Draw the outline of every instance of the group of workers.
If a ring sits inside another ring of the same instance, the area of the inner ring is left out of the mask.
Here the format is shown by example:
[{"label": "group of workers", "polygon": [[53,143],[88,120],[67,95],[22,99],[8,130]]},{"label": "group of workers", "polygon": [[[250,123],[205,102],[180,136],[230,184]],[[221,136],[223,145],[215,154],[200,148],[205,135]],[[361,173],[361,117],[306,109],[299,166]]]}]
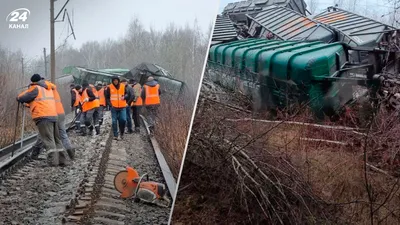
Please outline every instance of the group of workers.
[{"label": "group of workers", "polygon": [[[80,85],[71,84],[71,106],[75,113],[75,127],[82,136],[92,135],[94,130],[96,135],[100,134],[100,127],[103,123],[104,110],[110,110],[112,115],[112,129],[115,140],[121,140],[126,132],[125,129],[127,126],[127,133],[140,133],[140,124],[139,116],[142,106],[146,107],[149,118],[150,127],[153,128],[158,106],[160,105],[160,86],[156,80],[150,76],[142,87],[138,81],[131,79],[128,81],[124,78],[121,79],[117,76],[113,76],[109,85],[97,81],[96,86],[85,81]],[[17,101],[30,108],[32,118],[35,122],[39,132],[38,139],[32,150],[32,157],[37,158],[43,148],[46,149],[48,163],[53,166],[62,165],[67,165],[69,159],[74,159],[75,153],[75,149],[71,144],[65,126],[65,112],[56,85],[46,80],[38,74],[34,74],[31,78],[31,83],[27,90],[18,95]],[[135,127],[133,130],[133,122]]]},{"label": "group of workers", "polygon": [[91,135],[94,127],[96,134],[100,134],[100,126],[102,125],[104,112],[107,108],[111,111],[112,119],[112,128],[114,139],[119,140],[123,139],[125,133],[140,133],[140,123],[139,116],[142,106],[145,106],[148,112],[150,121],[150,126],[153,127],[157,109],[160,104],[160,86],[156,80],[152,77],[148,77],[147,81],[142,87],[139,82],[133,79],[128,80],[124,78],[120,79],[117,75],[111,78],[111,84],[108,85],[97,82],[95,86],[84,81],[82,85],[71,85],[71,106],[75,112],[76,117],[80,117],[75,122],[77,131],[83,136],[87,136],[87,127]]}]

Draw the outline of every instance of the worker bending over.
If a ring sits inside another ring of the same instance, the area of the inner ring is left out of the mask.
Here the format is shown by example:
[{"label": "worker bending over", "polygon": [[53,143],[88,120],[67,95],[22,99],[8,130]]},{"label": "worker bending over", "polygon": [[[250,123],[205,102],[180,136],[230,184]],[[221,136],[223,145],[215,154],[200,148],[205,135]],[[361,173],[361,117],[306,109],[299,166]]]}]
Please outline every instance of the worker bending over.
[{"label": "worker bending over", "polygon": [[157,110],[160,104],[160,94],[161,96],[160,86],[156,80],[155,80],[152,76],[148,77],[147,82],[143,85],[142,96],[141,96],[144,102],[144,104],[149,115],[149,124],[150,128],[152,131],[154,130],[155,120],[157,114]]},{"label": "worker bending over", "polygon": [[96,131],[96,135],[100,135],[100,127],[98,123],[98,109],[100,105],[99,98],[97,95],[97,92],[93,85],[89,85],[87,81],[84,81],[82,85],[81,95],[82,101],[81,124],[81,135],[86,137],[87,133],[86,127],[87,128],[89,129],[89,134],[92,135],[93,133],[93,129],[94,127]]},{"label": "worker bending over", "polygon": [[[127,89],[126,89],[124,84],[120,83],[120,80],[118,76],[112,76],[112,83],[110,84],[105,92],[105,95],[107,104],[111,106],[112,122],[112,127],[114,138],[115,140],[119,140],[123,139],[124,132],[126,120],[126,111],[127,101],[131,98]],[[119,128],[119,136],[118,136],[118,126]]]},{"label": "worker bending over", "polygon": [[17,100],[18,102],[28,104],[30,109],[32,118],[37,126],[39,132],[40,138],[43,142],[44,146],[47,151],[47,161],[49,165],[57,166],[58,165],[67,165],[67,159],[65,154],[58,154],[58,152],[64,152],[63,146],[59,134],[57,117],[56,103],[52,89],[42,80],[40,75],[34,74],[31,78],[31,83],[28,89],[18,95]]},{"label": "worker bending over", "polygon": [[[62,143],[68,154],[69,158],[74,159],[75,152],[75,148],[72,145],[70,141],[66,130],[65,123],[65,113],[59,93],[55,84],[54,84],[42,77],[41,79],[52,89],[55,101],[55,104],[58,117],[58,124],[57,122],[59,134],[62,142]],[[41,138],[39,134],[36,142],[32,149],[32,156],[34,159],[37,158],[40,153],[40,149],[44,148],[42,139]],[[58,154],[65,154],[64,150],[63,152],[58,152]]]}]

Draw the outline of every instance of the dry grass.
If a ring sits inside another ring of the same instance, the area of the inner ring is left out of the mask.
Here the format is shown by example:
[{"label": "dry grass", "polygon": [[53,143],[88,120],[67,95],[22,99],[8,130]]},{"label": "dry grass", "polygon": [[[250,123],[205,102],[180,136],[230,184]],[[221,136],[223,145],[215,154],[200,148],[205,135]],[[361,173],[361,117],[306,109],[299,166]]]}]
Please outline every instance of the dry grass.
[{"label": "dry grass", "polygon": [[[248,132],[242,134],[239,130],[224,119],[222,115],[235,114],[223,107],[206,101],[201,104],[202,110],[196,115],[186,156],[173,218],[174,223],[193,224],[272,224],[279,223],[290,224],[311,222],[319,224],[331,221],[330,211],[334,209],[321,201],[312,192],[304,177],[283,154],[276,154],[267,150],[259,143],[252,142],[252,134]],[[237,112],[237,117],[241,114]],[[246,157],[247,153],[250,159]]]},{"label": "dry grass", "polygon": [[[361,135],[362,129],[356,131],[347,131],[309,126],[285,124],[275,127],[271,133],[258,140],[256,144],[267,147],[268,151],[289,158],[295,167],[299,169],[313,189],[314,194],[330,205],[339,206],[339,218],[343,223],[360,224],[371,224],[371,216],[374,224],[396,224],[400,222],[400,189],[398,177],[400,168],[399,157],[399,146],[398,133],[400,126],[397,122],[398,118],[397,112],[391,112],[381,109],[373,121],[371,134],[367,136]],[[272,128],[275,124],[257,121],[228,122],[240,132],[255,135]],[[336,141],[341,143],[333,143],[305,140],[305,138],[315,138],[332,141]],[[364,150],[367,158],[367,170],[364,161]],[[304,121],[304,117],[298,116],[296,121]],[[370,190],[370,196],[366,188],[367,184]],[[372,209],[372,217],[370,209]]]},{"label": "dry grass", "polygon": [[[190,138],[173,217],[174,224],[281,224],[276,215],[285,215],[286,220],[282,224],[400,224],[400,189],[398,175],[400,169],[398,132],[400,127],[397,114],[388,112],[382,109],[373,120],[371,131],[367,137],[359,133],[367,131],[360,128],[355,131],[349,131],[291,124],[239,120],[244,118],[253,119],[255,115],[206,100],[199,104]],[[255,171],[249,165],[241,161],[250,176],[260,182],[269,195],[268,199],[255,192],[260,189],[254,186],[249,187],[256,195],[243,190],[243,184],[251,185],[251,180],[242,174],[238,174],[228,160],[232,154],[232,146],[223,142],[226,138],[248,154],[258,167]],[[275,187],[283,186],[289,188],[283,193],[291,201],[275,200]],[[310,122],[310,116],[306,113],[290,119],[302,122]],[[272,182],[260,178],[260,170],[268,175]],[[339,122],[343,125],[352,124],[346,117]],[[309,140],[310,138],[327,140],[336,142],[330,143],[322,141]],[[278,214],[273,213],[272,206],[277,208]],[[265,205],[264,199],[274,200]],[[336,125],[329,122],[323,122],[327,125]],[[265,119],[263,115],[256,119]],[[283,114],[280,119],[287,119]],[[227,101],[231,104],[235,101]]]},{"label": "dry grass", "polygon": [[[17,114],[17,108],[18,104],[16,100],[17,95],[27,89],[23,87],[26,86],[30,83],[30,78],[32,74],[26,67],[23,74],[22,67],[21,61],[22,55],[20,52],[13,52],[1,47],[0,45],[0,96],[2,96],[0,103],[0,149],[13,143],[14,140],[15,128],[17,131],[16,141],[20,140],[22,125],[22,108],[19,109],[18,116],[18,123],[16,127],[15,123]],[[69,91],[69,84],[57,84],[63,103],[66,113],[70,112],[69,105],[70,96]],[[26,109],[25,128],[25,136],[35,132],[36,127],[31,118],[29,109]]]},{"label": "dry grass", "polygon": [[158,110],[158,114],[157,118],[156,123],[155,135],[159,143],[165,157],[176,180],[177,179],[180,169],[185,148],[188,132],[189,127],[193,109],[188,108],[183,106],[177,102],[172,101],[168,101],[163,99],[164,104],[161,104]]},{"label": "dry grass", "polygon": [[[0,47],[0,95],[2,96],[0,104],[0,148],[2,148],[13,143],[15,130],[15,124],[17,113],[17,106],[16,95],[24,89],[16,90],[27,84],[29,80],[27,77],[22,76],[21,61],[22,54],[19,52],[12,52]],[[27,110],[27,117],[25,126],[26,128],[26,132],[32,132],[32,128],[34,127],[30,119],[30,114]],[[20,139],[22,120],[22,111],[20,108],[19,113],[19,121],[17,125],[17,140]]]},{"label": "dry grass", "polygon": [[[267,149],[274,154],[283,156],[289,158],[295,167],[298,168],[311,186],[314,194],[319,197],[328,204],[340,206],[340,220],[345,223],[358,224],[369,224],[370,220],[369,210],[370,204],[368,195],[365,188],[363,153],[361,146],[347,145],[328,144],[320,142],[306,141],[301,139],[312,134],[316,138],[316,133],[313,129],[307,128],[301,128],[297,126],[283,126],[274,130],[274,132],[258,142],[259,145],[271,146]],[[400,201],[400,193],[396,178],[388,176],[379,172],[367,169],[368,178],[374,194],[373,203],[374,211],[374,224],[395,224],[399,223]],[[352,144],[359,142],[350,137],[351,135],[344,136],[337,131],[326,131],[317,133],[319,139],[326,139],[331,136],[330,140],[348,141]],[[256,124],[251,125],[243,124],[237,124],[236,129],[247,133],[249,127],[255,128],[257,125],[259,130],[264,130],[269,129],[271,125]],[[368,163],[374,165],[382,165],[380,156],[377,160],[369,160]],[[376,155],[377,148],[369,149],[367,154]],[[388,173],[398,171],[398,166]],[[388,169],[388,162],[382,167]],[[387,149],[387,154],[394,149]],[[380,137],[370,138],[373,139],[382,139]],[[377,209],[383,202],[383,206]]]}]

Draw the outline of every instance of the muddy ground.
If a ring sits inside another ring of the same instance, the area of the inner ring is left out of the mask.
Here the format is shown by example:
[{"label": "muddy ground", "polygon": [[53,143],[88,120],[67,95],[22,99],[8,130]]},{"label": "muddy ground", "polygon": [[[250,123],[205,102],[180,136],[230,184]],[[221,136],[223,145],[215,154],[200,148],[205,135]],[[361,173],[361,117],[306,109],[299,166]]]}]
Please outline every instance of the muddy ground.
[{"label": "muddy ground", "polygon": [[[92,137],[81,137],[76,135],[74,130],[69,132],[69,136],[74,145],[79,146],[76,152],[76,158],[71,165],[64,167],[47,167],[45,154],[41,154],[38,160],[30,161],[22,167],[16,170],[0,184],[0,224],[62,224],[62,220],[65,215],[67,206],[76,194],[79,185],[84,178],[90,161],[103,153],[105,144],[111,128],[111,122],[110,115],[106,114],[104,123],[101,135]],[[124,140],[120,141],[112,141],[112,147],[122,148],[126,149],[127,156],[125,164],[136,168],[140,174],[148,173],[150,180],[165,183],[162,173],[160,169],[154,152],[144,127],[142,127],[141,134],[126,134]],[[125,224],[168,224],[170,209],[142,203],[134,203],[133,200],[125,200],[126,206],[128,213],[125,213]]]},{"label": "muddy ground", "polygon": [[100,143],[107,138],[109,129],[111,123],[108,115],[108,118],[102,127],[102,135],[91,137],[80,137],[76,135],[74,131],[69,132],[70,141],[78,147],[75,160],[69,166],[63,167],[48,167],[45,158],[45,154],[41,154],[38,160],[31,161],[22,167],[13,172],[12,175],[0,184],[0,224],[60,224],[67,205],[74,195],[78,185],[83,177],[88,164],[91,158],[101,153]]},{"label": "muddy ground", "polygon": [[[148,173],[150,181],[165,183],[161,170],[158,166],[158,162],[151,144],[147,136],[145,128],[142,125],[141,134],[129,134],[122,142],[125,148],[128,155],[127,161],[128,165],[134,168],[141,174]],[[157,206],[140,203],[136,203],[132,201],[126,201],[128,210],[132,213],[126,215],[125,224],[168,224],[169,215],[171,208],[164,208]],[[113,140],[113,146],[116,144]]]}]

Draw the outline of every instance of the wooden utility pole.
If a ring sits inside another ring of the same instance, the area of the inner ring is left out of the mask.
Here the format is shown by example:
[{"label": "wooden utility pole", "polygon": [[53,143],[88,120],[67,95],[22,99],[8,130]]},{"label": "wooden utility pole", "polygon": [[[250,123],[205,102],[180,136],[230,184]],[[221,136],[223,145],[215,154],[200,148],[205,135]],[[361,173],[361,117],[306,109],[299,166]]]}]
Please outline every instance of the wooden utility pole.
[{"label": "wooden utility pole", "polygon": [[54,1],[56,0],[50,0],[50,35],[51,53],[50,51],[51,60],[50,65],[51,63],[51,82],[54,83],[55,83],[55,41],[54,26],[55,22],[54,13]]},{"label": "wooden utility pole", "polygon": [[22,70],[22,76],[24,79],[24,58],[21,58]]},{"label": "wooden utility pole", "polygon": [[44,60],[45,74],[46,79],[48,79],[47,64],[47,62],[46,49],[45,47],[43,51],[44,55]]}]

